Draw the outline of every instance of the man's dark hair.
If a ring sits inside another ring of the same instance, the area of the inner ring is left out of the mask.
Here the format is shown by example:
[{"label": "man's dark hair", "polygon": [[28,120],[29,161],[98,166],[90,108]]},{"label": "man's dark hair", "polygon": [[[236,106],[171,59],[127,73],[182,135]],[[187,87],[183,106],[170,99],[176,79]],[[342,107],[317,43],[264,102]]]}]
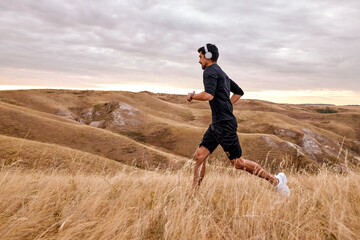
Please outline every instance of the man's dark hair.
[{"label": "man's dark hair", "polygon": [[[219,54],[218,48],[215,45],[208,43],[207,46],[208,51],[212,53],[212,58],[210,59],[214,62],[216,62],[218,60]],[[200,52],[205,55],[205,50],[204,46],[198,49],[199,54]]]}]

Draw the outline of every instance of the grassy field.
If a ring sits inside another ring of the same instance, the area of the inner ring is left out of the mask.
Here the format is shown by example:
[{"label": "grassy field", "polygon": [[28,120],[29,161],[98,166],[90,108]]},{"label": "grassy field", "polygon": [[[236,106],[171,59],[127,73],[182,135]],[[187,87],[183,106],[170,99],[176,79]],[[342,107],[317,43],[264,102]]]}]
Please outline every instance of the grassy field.
[{"label": "grassy field", "polygon": [[0,170],[0,239],[356,239],[360,234],[359,216],[360,212],[360,174],[353,172],[340,175],[324,169],[315,175],[290,173],[288,179],[292,195],[288,198],[283,198],[276,193],[270,184],[247,173],[231,170],[210,169],[199,191],[193,195],[191,191],[191,164],[176,172],[162,172],[146,171],[140,172],[136,169],[132,172],[119,171],[116,175],[98,174],[71,173],[4,167]]},{"label": "grassy field", "polygon": [[239,124],[238,133],[245,158],[255,161],[274,174],[283,171],[287,174],[291,194],[289,198],[280,197],[269,183],[245,172],[233,169],[220,147],[207,160],[207,173],[199,191],[194,194],[191,190],[193,163],[192,156],[211,120],[208,102],[186,103],[184,96],[167,94],[55,90],[29,90],[25,91],[0,91],[0,239],[11,240],[26,239],[237,239],[360,239],[360,106],[287,105],[255,100],[242,100],[233,108]]}]

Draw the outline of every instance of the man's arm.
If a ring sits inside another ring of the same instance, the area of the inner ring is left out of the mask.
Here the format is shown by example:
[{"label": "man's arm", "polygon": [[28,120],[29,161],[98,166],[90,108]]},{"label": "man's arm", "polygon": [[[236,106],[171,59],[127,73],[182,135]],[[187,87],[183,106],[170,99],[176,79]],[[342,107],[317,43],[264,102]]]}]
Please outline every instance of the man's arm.
[{"label": "man's arm", "polygon": [[232,104],[234,105],[244,94],[243,90],[232,80],[230,78],[230,90],[233,94],[231,98],[230,99]]},{"label": "man's arm", "polygon": [[233,94],[230,99],[230,100],[233,105],[243,96],[238,94],[237,94]]},{"label": "man's arm", "polygon": [[213,99],[213,95],[210,94],[204,91],[197,94],[196,95],[194,90],[193,93],[188,93],[187,100],[187,101],[191,102],[194,98],[194,100],[205,101],[211,101]]}]

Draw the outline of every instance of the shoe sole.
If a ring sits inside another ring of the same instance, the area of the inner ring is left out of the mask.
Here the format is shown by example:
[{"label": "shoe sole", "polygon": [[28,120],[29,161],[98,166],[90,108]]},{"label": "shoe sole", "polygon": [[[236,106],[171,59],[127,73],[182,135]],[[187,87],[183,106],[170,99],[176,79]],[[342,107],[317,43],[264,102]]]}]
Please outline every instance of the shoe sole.
[{"label": "shoe sole", "polygon": [[282,173],[277,174],[279,175],[280,178],[281,176],[284,186],[283,184],[285,191],[283,191],[283,194],[287,197],[291,196],[290,195],[290,191],[287,185],[287,178],[285,174],[281,172]]},{"label": "shoe sole", "polygon": [[287,183],[287,178],[285,174],[281,172],[277,175],[282,178],[282,181],[285,186]]}]

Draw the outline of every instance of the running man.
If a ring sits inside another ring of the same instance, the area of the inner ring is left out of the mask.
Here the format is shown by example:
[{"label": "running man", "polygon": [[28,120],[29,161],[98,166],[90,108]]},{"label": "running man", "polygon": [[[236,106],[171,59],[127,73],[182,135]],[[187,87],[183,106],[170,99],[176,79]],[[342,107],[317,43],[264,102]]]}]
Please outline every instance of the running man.
[{"label": "running man", "polygon": [[[237,121],[233,113],[233,105],[243,96],[244,92],[235,82],[230,79],[217,63],[219,55],[218,48],[214,45],[209,43],[198,49],[199,55],[199,62],[203,70],[203,82],[205,91],[198,93],[193,92],[187,94],[187,101],[191,102],[192,100],[205,101],[209,101],[212,114],[212,122],[203,137],[196,151],[195,156],[196,163],[194,169],[193,190],[196,190],[200,185],[205,173],[206,159],[217,147],[220,144],[234,167],[238,169],[244,170],[259,177],[263,178],[270,182],[275,188],[279,192],[285,196],[290,196],[290,190],[286,184],[287,180],[284,172],[274,176],[266,171],[258,164],[252,161],[242,158],[242,151],[237,134]],[[230,98],[230,91],[234,94]]]}]

